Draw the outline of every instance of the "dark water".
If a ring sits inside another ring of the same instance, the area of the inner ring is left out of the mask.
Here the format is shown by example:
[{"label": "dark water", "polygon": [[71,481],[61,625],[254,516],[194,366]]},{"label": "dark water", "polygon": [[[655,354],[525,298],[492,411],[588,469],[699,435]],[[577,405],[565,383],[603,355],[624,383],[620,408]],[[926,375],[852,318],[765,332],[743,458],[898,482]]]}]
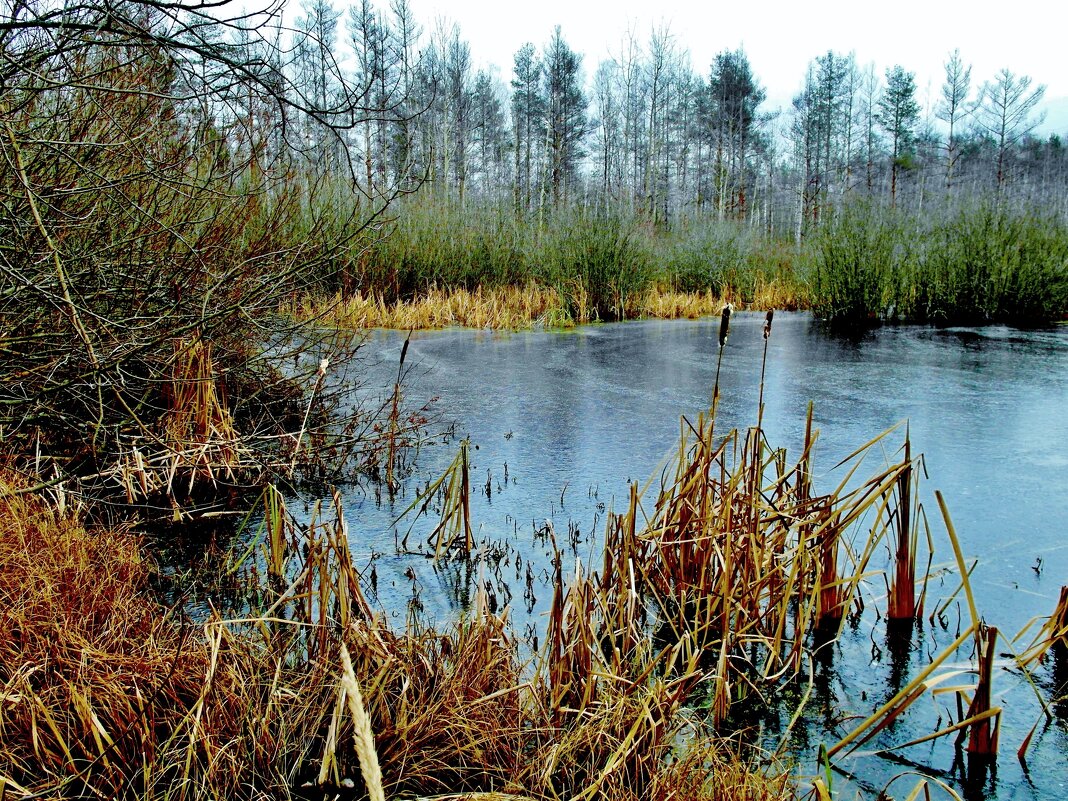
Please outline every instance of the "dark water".
[{"label": "dark water", "polygon": [[[520,633],[543,636],[541,615],[551,599],[541,585],[524,601],[522,575],[513,567],[516,552],[543,577],[548,567],[548,546],[532,534],[551,520],[569,568],[600,563],[597,540],[607,509],[624,506],[629,482],[653,478],[678,441],[680,415],[694,416],[711,401],[718,320],[609,324],[570,331],[502,334],[462,331],[414,334],[410,347],[406,399],[413,405],[434,397],[438,421],[472,443],[473,514],[480,542],[503,544],[505,559],[482,559],[473,567],[434,568],[427,559],[397,554],[394,518],[412,499],[412,487],[440,471],[454,457],[455,443],[424,449],[403,496],[391,505],[367,490],[352,490],[346,500],[353,547],[362,560],[377,553],[378,603],[393,618],[409,614],[414,571],[420,614],[436,621],[459,613],[469,600],[472,579],[490,587],[502,605],[508,599]],[[948,504],[967,559],[979,559],[972,581],[982,616],[1010,637],[1034,617],[1051,613],[1068,568],[1068,326],[1052,330],[884,328],[856,341],[832,337],[806,315],[779,314],[767,350],[764,423],[770,443],[798,453],[810,399],[821,434],[816,453],[817,489],[831,490],[841,477],[830,468],[853,450],[892,425],[908,421],[914,450],[925,453],[929,477],[923,490],[936,539],[935,566],[953,561],[932,493],[939,488]],[[996,702],[1006,707],[997,766],[968,783],[946,739],[900,751],[900,757],[951,784],[966,798],[1051,799],[1068,798],[1068,727],[1063,716],[1036,731],[1024,769],[1014,753],[1041,713],[1033,692],[1019,676],[1002,669],[995,678]],[[949,632],[928,624],[914,647],[895,654],[872,615],[866,616],[816,670],[822,681],[812,695],[806,723],[792,734],[791,751],[808,764],[821,742],[830,745],[850,728],[840,722],[851,713],[865,716],[893,694],[895,682],[953,639],[956,611]],[[720,427],[745,427],[755,422],[763,351],[762,316],[737,314],[722,363]],[[860,778],[859,785],[836,776],[843,797],[876,790],[907,767],[883,757],[867,756],[841,763]],[[358,369],[366,386],[391,384],[404,335],[382,333],[364,349],[373,358]],[[948,701],[924,699],[878,745],[903,742],[933,730]],[[761,723],[767,741],[786,720],[772,709]],[[1047,693],[1058,678],[1045,666],[1037,674]],[[956,588],[951,577],[931,586],[933,597]],[[903,798],[914,782],[903,778],[890,789]],[[885,440],[888,455],[902,444],[903,431]],[[877,452],[865,473],[875,473],[882,463]],[[881,581],[870,589],[874,597],[882,593]]]}]

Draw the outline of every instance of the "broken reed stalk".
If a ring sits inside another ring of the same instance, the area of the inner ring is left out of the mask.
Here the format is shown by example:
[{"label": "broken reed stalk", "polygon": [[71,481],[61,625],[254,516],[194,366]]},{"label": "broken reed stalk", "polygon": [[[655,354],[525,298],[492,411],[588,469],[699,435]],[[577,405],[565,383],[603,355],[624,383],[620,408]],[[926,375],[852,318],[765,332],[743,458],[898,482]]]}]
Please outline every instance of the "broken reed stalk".
[{"label": "broken reed stalk", "polygon": [[311,411],[317,394],[325,377],[326,372],[329,366],[329,359],[322,358],[318,367],[315,379],[299,432],[295,440],[293,456],[287,473],[292,477],[296,467]]},{"label": "broken reed stalk", "polygon": [[1063,648],[1068,648],[1068,586],[1062,586],[1060,590],[1060,594],[1057,606],[1051,618],[1053,626],[1051,637],[1055,646]]},{"label": "broken reed stalk", "polygon": [[401,542],[401,547],[407,551],[409,538],[419,518],[427,512],[436,497],[441,496],[441,513],[437,523],[428,536],[427,543],[433,547],[433,558],[436,563],[455,549],[462,558],[467,558],[474,547],[470,505],[470,472],[469,439],[461,440],[457,454],[441,476],[431,483],[394,521],[394,525],[415,510],[411,522]]},{"label": "broken reed stalk", "polygon": [[998,632],[996,628],[983,625],[976,633],[976,641],[978,664],[978,679],[971,704],[968,711],[968,719],[975,719],[969,728],[967,751],[971,754],[988,757],[995,756],[998,749],[1000,710],[991,710],[993,667],[996,656]]},{"label": "broken reed stalk", "polygon": [[[1041,661],[1051,648],[1062,656],[1068,655],[1068,586],[1061,586],[1058,602],[1051,615],[1047,617],[1030,643],[1022,653],[1018,655],[1016,660],[1022,669],[1026,671],[1034,664]],[[1022,639],[1030,629],[1040,618],[1033,618],[1013,639],[1014,643]]]},{"label": "broken reed stalk", "polygon": [[720,376],[723,352],[728,336],[731,311],[731,304],[725,304],[721,311],[721,318],[718,337],[718,352],[713,394],[712,393],[711,418],[714,420],[718,406]]},{"label": "broken reed stalk", "polygon": [[816,533],[818,568],[818,605],[813,625],[818,629],[826,630],[835,626],[840,622],[844,614],[843,593],[838,571],[838,552],[840,527],[832,520]]},{"label": "broken reed stalk", "polygon": [[890,620],[905,621],[914,619],[917,613],[915,587],[917,534],[912,517],[912,488],[914,469],[911,456],[911,446],[908,428],[906,428],[903,465],[897,481],[896,540],[894,567],[894,576],[889,593],[887,615]]}]

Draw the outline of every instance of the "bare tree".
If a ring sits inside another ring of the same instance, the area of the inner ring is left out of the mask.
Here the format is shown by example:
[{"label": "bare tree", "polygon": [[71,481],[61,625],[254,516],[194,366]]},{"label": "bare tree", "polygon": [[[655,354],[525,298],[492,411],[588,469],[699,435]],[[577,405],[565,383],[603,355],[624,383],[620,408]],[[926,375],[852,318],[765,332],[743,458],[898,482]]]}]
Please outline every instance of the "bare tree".
[{"label": "bare tree", "polygon": [[1006,161],[1011,148],[1034,129],[1041,121],[1040,117],[1031,118],[1032,113],[1044,96],[1046,86],[1040,85],[1032,88],[1030,76],[1017,76],[1006,67],[998,72],[993,81],[984,83],[981,94],[981,101],[976,114],[976,121],[981,130],[993,140],[996,151],[996,187],[999,198],[1008,179]]},{"label": "bare tree", "polygon": [[[88,1],[70,5],[31,0],[11,6],[0,20],[0,345],[0,421],[7,444],[33,441],[63,475],[99,475],[126,449],[164,447],[168,435],[159,427],[171,408],[174,370],[200,343],[215,350],[213,379],[226,395],[232,420],[248,435],[275,433],[286,423],[266,401],[283,379],[266,341],[286,330],[276,311],[287,295],[330,280],[349,265],[391,196],[369,205],[353,190],[355,177],[342,133],[376,113],[366,92],[348,83],[323,40],[330,26],[303,25],[293,49],[276,11],[227,17],[215,2]],[[326,149],[338,156],[331,181],[349,187],[347,194],[321,195],[320,176],[298,181],[309,154]],[[301,79],[307,53],[316,53],[315,75]]]},{"label": "bare tree", "polygon": [[945,186],[948,191],[952,188],[955,168],[960,157],[959,126],[974,110],[975,106],[968,101],[971,91],[971,66],[964,67],[959,50],[953,51],[945,65],[945,78],[941,91],[941,98],[936,111],[936,117],[948,125],[946,144]]}]

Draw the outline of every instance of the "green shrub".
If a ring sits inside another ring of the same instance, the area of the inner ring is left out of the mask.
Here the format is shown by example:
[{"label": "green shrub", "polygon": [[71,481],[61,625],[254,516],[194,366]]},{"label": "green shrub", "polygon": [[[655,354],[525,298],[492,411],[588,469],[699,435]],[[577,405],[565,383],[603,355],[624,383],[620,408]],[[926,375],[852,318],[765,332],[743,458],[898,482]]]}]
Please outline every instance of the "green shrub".
[{"label": "green shrub", "polygon": [[843,209],[817,232],[808,251],[808,273],[814,292],[813,307],[819,316],[840,324],[856,325],[898,316],[897,301],[902,290],[900,285],[908,272],[913,255],[911,247],[911,231],[903,219],[890,210],[859,203]]},{"label": "green shrub", "polygon": [[553,215],[537,256],[541,266],[539,278],[556,288],[564,302],[565,309],[574,320],[618,320],[634,313],[641,295],[649,286],[652,276],[650,255],[647,243],[640,237],[634,223],[614,214],[567,211]]}]

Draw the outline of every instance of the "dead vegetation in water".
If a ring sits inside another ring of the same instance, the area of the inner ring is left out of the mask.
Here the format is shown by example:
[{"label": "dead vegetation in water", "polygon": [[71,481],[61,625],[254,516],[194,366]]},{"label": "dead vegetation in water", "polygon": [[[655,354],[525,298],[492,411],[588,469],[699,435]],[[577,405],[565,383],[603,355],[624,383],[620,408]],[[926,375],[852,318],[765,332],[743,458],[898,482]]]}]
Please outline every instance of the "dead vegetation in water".
[{"label": "dead vegetation in water", "polygon": [[[246,393],[263,392],[275,400],[261,404],[269,419],[236,418],[222,370],[214,361],[211,345],[196,335],[174,340],[169,374],[159,394],[161,409],[131,435],[116,437],[117,453],[113,461],[98,473],[53,481],[69,494],[124,507],[127,513],[151,521],[188,522],[225,516],[238,517],[269,481],[339,481],[362,472],[394,491],[413,451],[422,440],[430,403],[413,410],[404,397],[405,362],[403,352],[391,394],[376,407],[371,401],[354,406],[349,398],[342,408],[342,396],[351,389],[328,386],[333,364],[326,355],[314,360],[315,371],[299,365],[307,361],[306,344],[293,349],[293,377],[267,374],[261,387],[240,387]],[[343,355],[351,357],[360,344],[347,345]],[[26,473],[41,472],[41,464]]]},{"label": "dead vegetation in water", "polygon": [[[312,522],[303,532],[277,503],[265,522],[263,536],[234,568],[252,576],[254,563],[269,574],[259,587],[261,612],[229,621],[213,615],[201,626],[181,625],[152,604],[144,589],[145,568],[129,533],[89,533],[39,500],[5,493],[0,543],[4,625],[0,643],[0,783],[8,799],[43,795],[194,798],[296,798],[351,793],[373,797],[493,793],[512,797],[642,799],[676,796],[715,799],[787,799],[792,789],[782,770],[769,777],[737,760],[714,736],[694,736],[679,752],[678,734],[695,726],[676,713],[682,696],[680,680],[657,677],[639,662],[584,686],[582,707],[573,707],[556,671],[531,671],[519,655],[506,616],[491,614],[481,594],[469,617],[441,630],[410,628],[397,633],[369,610],[338,504],[314,510]],[[728,793],[711,770],[738,778]]]},{"label": "dead vegetation in water", "polygon": [[[170,618],[148,600],[136,541],[121,533],[92,535],[51,506],[4,488],[3,502],[0,661],[0,784],[10,796],[99,794],[109,797],[274,798],[355,795],[640,800],[670,797],[724,801],[792,798],[796,787],[777,762],[749,763],[717,731],[735,705],[801,677],[817,649],[834,642],[849,619],[862,615],[871,585],[886,581],[885,615],[908,628],[923,614],[927,574],[919,575],[919,550],[932,540],[917,488],[922,464],[908,440],[865,480],[859,471],[894,431],[885,432],[842,460],[845,476],[833,491],[818,493],[813,479],[816,436],[810,411],[801,452],[794,461],[767,442],[760,424],[744,432],[717,433],[713,413],[681,424],[679,447],[657,486],[632,487],[625,510],[608,518],[601,570],[566,569],[557,549],[550,581],[553,593],[543,645],[527,662],[505,611],[499,615],[480,586],[468,616],[442,629],[427,628],[413,615],[399,632],[376,614],[363,591],[370,581],[355,564],[339,495],[316,506],[303,524],[291,517],[277,488],[266,489],[261,527],[230,569],[246,583],[254,612],[236,620],[213,615],[199,627]],[[828,766],[888,731],[920,697],[955,698],[959,712],[944,728],[914,740],[882,747],[896,750],[952,734],[975,755],[992,758],[998,747],[1000,714],[992,690],[998,634],[979,619],[966,565],[943,501],[938,496],[972,623],[883,706],[827,751]],[[424,551],[436,562],[472,556],[468,465],[463,447],[455,462],[410,508],[441,513]],[[1017,662],[1024,670],[1065,638],[1064,600]],[[975,669],[948,666],[967,643],[974,643]],[[829,784],[814,780],[817,797],[827,797]],[[720,341],[725,346],[729,314],[723,314]],[[875,561],[881,551],[891,564],[885,572]],[[930,614],[940,615],[957,592]]]}]

